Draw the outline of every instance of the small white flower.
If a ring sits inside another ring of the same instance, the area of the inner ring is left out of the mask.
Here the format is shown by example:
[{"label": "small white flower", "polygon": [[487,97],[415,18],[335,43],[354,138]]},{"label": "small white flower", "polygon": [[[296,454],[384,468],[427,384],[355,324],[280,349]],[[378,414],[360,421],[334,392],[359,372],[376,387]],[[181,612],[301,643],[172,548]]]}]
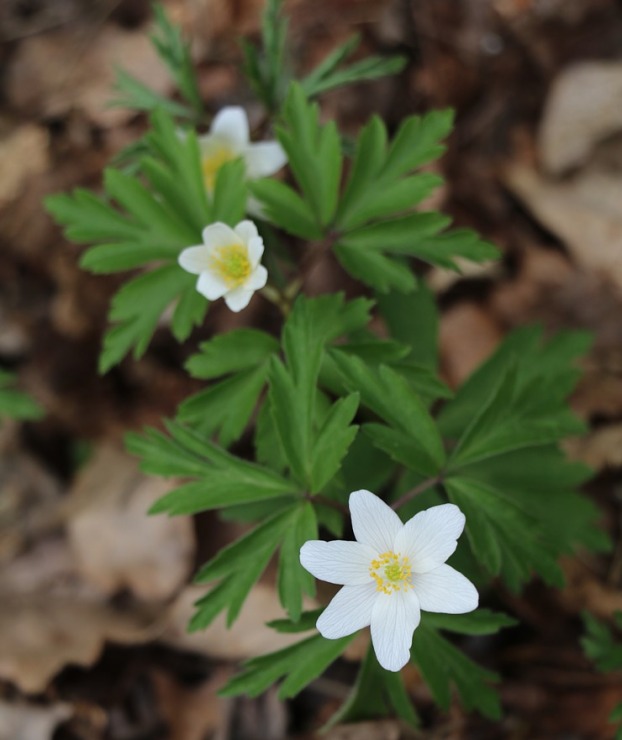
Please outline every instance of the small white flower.
[{"label": "small white flower", "polygon": [[251,180],[272,175],[287,163],[287,156],[279,143],[274,141],[251,143],[250,139],[248,118],[243,107],[224,107],[214,118],[209,133],[198,138],[201,157],[201,162],[205,185],[209,192],[213,191],[217,172],[224,163],[239,158],[244,160],[246,168],[246,177]]},{"label": "small white flower", "polygon": [[420,621],[420,610],[457,614],[472,611],[478,607],[478,593],[471,582],[445,562],[456,549],[457,539],[464,529],[465,517],[456,505],[450,504],[435,506],[417,514],[404,524],[393,510],[370,491],[362,490],[351,493],[349,503],[354,534],[357,541],[308,541],[301,547],[300,558],[302,565],[318,579],[343,586],[317,620],[317,629],[327,639],[338,639],[370,625],[373,646],[380,665],[390,671],[399,671],[409,660],[413,634]]},{"label": "small white flower", "polygon": [[228,308],[237,313],[247,306],[254,291],[264,287],[267,281],[267,270],[260,262],[264,249],[264,244],[253,222],[246,220],[237,224],[233,229],[223,223],[218,222],[208,226],[202,232],[204,245],[187,247],[179,255],[178,262],[185,271],[199,275],[196,290],[210,300],[215,300],[223,296]]}]

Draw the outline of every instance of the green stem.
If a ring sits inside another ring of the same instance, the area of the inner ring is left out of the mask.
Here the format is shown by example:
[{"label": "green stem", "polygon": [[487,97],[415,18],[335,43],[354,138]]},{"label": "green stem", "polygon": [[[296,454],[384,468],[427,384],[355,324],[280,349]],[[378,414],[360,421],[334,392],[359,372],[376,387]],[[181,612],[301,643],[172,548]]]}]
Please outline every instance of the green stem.
[{"label": "green stem", "polygon": [[292,302],[285,291],[280,291],[272,285],[267,285],[259,291],[267,300],[277,306],[285,318],[289,315]]}]

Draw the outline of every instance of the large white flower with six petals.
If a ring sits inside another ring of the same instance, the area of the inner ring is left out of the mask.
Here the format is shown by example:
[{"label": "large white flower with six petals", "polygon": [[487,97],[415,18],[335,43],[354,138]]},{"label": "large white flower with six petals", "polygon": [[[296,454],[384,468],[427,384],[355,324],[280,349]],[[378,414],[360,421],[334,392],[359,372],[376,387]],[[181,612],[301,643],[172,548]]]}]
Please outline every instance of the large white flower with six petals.
[{"label": "large white flower with six petals", "polygon": [[450,504],[435,506],[417,514],[404,524],[391,508],[371,492],[362,490],[350,494],[349,503],[354,534],[357,541],[309,541],[301,548],[300,559],[303,566],[318,579],[343,586],[317,620],[317,629],[327,639],[338,639],[370,625],[372,642],[379,664],[389,671],[399,671],[409,660],[413,634],[419,624],[421,610],[454,614],[469,612],[478,607],[478,593],[471,582],[445,562],[456,549],[458,538],[464,529],[465,517],[457,506]]},{"label": "large white flower with six petals", "polygon": [[287,157],[279,142],[273,141],[251,143],[248,118],[244,109],[236,106],[224,107],[217,113],[213,120],[209,133],[198,137],[203,175],[206,188],[209,192],[213,191],[217,172],[224,163],[241,157],[245,164],[247,179],[251,180],[269,176],[275,173],[287,163]]},{"label": "large white flower with six petals", "polygon": [[230,310],[238,312],[247,306],[254,292],[266,285],[268,272],[260,262],[264,249],[264,244],[253,221],[246,220],[237,224],[233,229],[224,223],[218,222],[208,226],[202,232],[204,244],[186,248],[179,254],[178,261],[181,267],[188,272],[199,275],[196,288],[203,295],[211,301],[223,297]]}]

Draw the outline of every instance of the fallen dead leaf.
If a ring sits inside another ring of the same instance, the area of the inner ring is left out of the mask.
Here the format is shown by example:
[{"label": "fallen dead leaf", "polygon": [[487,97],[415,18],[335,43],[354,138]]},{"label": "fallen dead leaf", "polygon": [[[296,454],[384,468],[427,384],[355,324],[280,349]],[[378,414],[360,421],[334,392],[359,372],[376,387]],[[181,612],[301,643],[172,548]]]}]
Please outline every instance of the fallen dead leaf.
[{"label": "fallen dead leaf", "polygon": [[340,725],[337,726],[328,731],[323,737],[327,740],[405,740],[416,737],[416,733],[412,730],[405,728],[403,724],[396,720],[379,720]]},{"label": "fallen dead leaf", "polygon": [[611,418],[619,417],[622,413],[622,371],[610,372],[605,364],[602,367],[590,370],[586,373],[572,399],[573,410],[580,416],[587,419],[593,416],[603,416]]},{"label": "fallen dead leaf", "polygon": [[[516,275],[512,279],[499,283],[495,288],[491,297],[491,304],[494,314],[509,326],[515,326],[536,321],[543,321],[552,314],[556,316],[560,314],[561,293],[575,278],[576,272],[566,256],[556,251],[525,244],[521,245],[520,260]],[[551,310],[553,304],[555,311]]]},{"label": "fallen dead leaf", "polygon": [[595,574],[593,570],[576,559],[564,558],[562,564],[566,580],[566,585],[559,593],[560,602],[567,611],[574,614],[587,610],[599,618],[609,620],[614,612],[622,610],[622,593],[617,585],[602,582]]},{"label": "fallen dead leaf", "polygon": [[542,163],[547,172],[557,175],[585,162],[596,144],[622,129],[622,107],[618,104],[622,94],[622,64],[617,62],[589,61],[575,64],[563,70],[554,82],[548,97],[539,133],[539,147]]},{"label": "fallen dead leaf", "polygon": [[192,29],[198,33],[204,40],[209,40],[226,35],[232,36],[253,34],[259,32],[261,13],[264,7],[264,0],[238,0],[234,3],[229,0],[191,0],[190,9]]},{"label": "fallen dead leaf", "polygon": [[622,424],[615,424],[595,430],[585,437],[565,440],[563,446],[570,459],[583,462],[596,471],[600,471],[606,468],[613,468],[622,467]]},{"label": "fallen dead leaf", "polygon": [[476,263],[459,257],[454,260],[460,271],[458,272],[444,268],[435,267],[426,275],[426,281],[432,290],[437,293],[443,293],[460,281],[464,279],[483,278],[494,278],[499,276],[501,271],[501,267],[498,261],[492,261],[481,263]]},{"label": "fallen dead leaf", "polygon": [[440,336],[440,344],[441,366],[448,383],[453,387],[457,386],[471,374],[494,350],[502,337],[501,329],[487,311],[472,303],[459,303],[444,313],[441,319]]},{"label": "fallen dead leaf", "polygon": [[506,172],[506,182],[515,194],[521,198],[543,225],[557,235],[567,248],[578,265],[602,278],[611,280],[618,288],[622,290],[622,217],[619,205],[622,198],[622,175],[594,168],[584,171],[567,182],[558,182],[542,177],[534,170],[523,165],[515,165]]},{"label": "fallen dead leaf", "polygon": [[127,644],[142,643],[158,636],[162,629],[163,610],[136,606],[119,609],[102,602],[100,594],[79,578],[75,559],[64,538],[56,537],[41,540],[0,572],[0,679],[13,682],[25,693],[38,693],[44,691],[53,677],[67,665],[91,666],[98,658],[107,640]]},{"label": "fallen dead leaf", "polygon": [[125,121],[134,113],[125,109],[106,107],[115,95],[112,88],[115,77],[115,67],[120,67],[162,95],[170,91],[170,78],[144,31],[127,31],[115,26],[82,26],[80,32],[60,30],[26,38],[20,44],[6,71],[6,90],[9,101],[20,113],[36,117],[62,117],[74,109],[82,110],[94,122],[104,127],[112,127]]},{"label": "fallen dead leaf", "polygon": [[130,645],[143,642],[153,637],[159,631],[152,614],[133,612],[121,612],[91,598],[70,593],[61,594],[38,592],[27,594],[4,591],[0,595],[0,678],[15,683],[24,693],[38,693],[45,690],[50,680],[66,665],[90,666],[97,660],[107,640]]},{"label": "fallen dead leaf", "polygon": [[62,506],[61,487],[59,481],[33,457],[25,452],[21,443],[19,423],[3,420],[0,431],[0,564],[10,559],[24,547],[26,543],[37,537],[41,532],[45,532],[58,526],[62,520],[60,513]]},{"label": "fallen dead leaf", "polygon": [[153,672],[152,677],[157,698],[157,705],[168,728],[168,736],[176,740],[205,740],[205,738],[223,734],[227,726],[231,702],[218,696],[218,691],[234,673],[231,668],[219,667],[211,674],[209,679],[197,686],[182,685],[168,673],[160,670]]},{"label": "fallen dead leaf", "polygon": [[0,137],[0,170],[2,174],[0,181],[0,208],[18,197],[30,178],[47,170],[49,163],[48,150],[49,136],[46,130],[35,124],[22,124]]},{"label": "fallen dead leaf", "polygon": [[88,582],[108,596],[126,588],[142,601],[162,601],[168,599],[185,583],[193,564],[194,552],[194,528],[190,517],[147,516],[150,506],[174,486],[174,482],[144,475],[139,471],[137,460],[113,445],[104,445],[97,449],[78,476],[70,495],[75,511],[69,519],[67,527],[69,540],[81,573]]},{"label": "fallen dead leaf", "polygon": [[72,708],[66,704],[56,704],[48,706],[33,705],[20,702],[14,704],[2,701],[0,705],[0,740],[51,740],[58,725],[68,719],[73,713]]}]

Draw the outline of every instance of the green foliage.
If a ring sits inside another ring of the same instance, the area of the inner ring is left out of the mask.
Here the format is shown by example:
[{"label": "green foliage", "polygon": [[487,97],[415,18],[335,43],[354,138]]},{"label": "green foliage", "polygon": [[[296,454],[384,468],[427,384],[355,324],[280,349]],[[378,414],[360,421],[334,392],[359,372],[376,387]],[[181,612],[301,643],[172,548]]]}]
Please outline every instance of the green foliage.
[{"label": "green foliage", "polygon": [[[329,225],[332,221],[337,206],[341,176],[342,160],[340,138],[334,121],[322,126],[319,121],[319,106],[308,101],[300,85],[293,83],[291,87],[282,109],[283,124],[277,127],[276,132],[279,140],[288,157],[289,166],[303,194],[305,202],[309,205],[314,223],[320,229]],[[278,213],[268,212],[271,217],[278,217]]]},{"label": "green foliage", "polygon": [[390,367],[381,365],[377,370],[358,358],[335,350],[331,356],[341,374],[344,383],[349,390],[359,389],[362,403],[380,417],[384,423],[369,422],[361,428],[372,440],[375,446],[384,451],[396,461],[424,475],[436,476],[442,468],[445,460],[443,444],[436,425],[426,408],[408,382]]},{"label": "green foliage", "polygon": [[[468,658],[462,651],[438,633],[437,629],[427,626],[425,619],[415,632],[412,650],[412,655],[435,700],[441,708],[448,709],[451,702],[451,687],[455,686],[462,702],[467,710],[475,710],[492,719],[500,719],[501,709],[497,692],[489,685],[499,681],[499,676],[495,673],[479,666]],[[490,631],[497,631],[497,626]]]},{"label": "green foliage", "polygon": [[[456,553],[482,588],[496,575],[516,591],[536,573],[551,585],[563,583],[558,558],[578,546],[605,550],[609,541],[595,525],[599,512],[577,490],[590,474],[584,466],[566,461],[558,441],[583,430],[566,403],[579,375],[575,362],[590,344],[586,334],[568,331],[546,342],[538,328],[519,329],[453,395],[438,375],[438,311],[435,298],[414,269],[421,261],[456,271],[462,258],[478,262],[496,258],[497,250],[470,230],[450,227],[449,217],[423,208],[443,179],[427,166],[441,156],[454,118],[450,110],[407,117],[391,138],[382,120],[373,116],[348,148],[333,121],[323,122],[315,96],[329,89],[399,71],[405,60],[374,57],[352,61],[359,39],[348,40],[299,82],[292,81],[281,0],[266,0],[260,48],[244,42],[245,71],[288,158],[291,178],[247,183],[244,160],[229,161],[217,171],[213,191],[206,188],[196,133],[179,130],[175,118],[198,125],[203,111],[187,42],[158,5],[153,42],[176,82],[183,102],[166,100],[123,72],[117,83],[125,103],[152,112],[148,132],[132,151],[131,168],[105,170],[102,195],[82,190],[49,198],[46,205],[70,239],[89,245],[80,261],[86,270],[103,274],[136,270],[114,295],[99,368],[105,372],[129,353],[140,358],[165,316],[174,337],[183,342],[204,319],[208,303],[196,290],[196,278],[178,267],[181,250],[201,242],[204,227],[219,220],[233,226],[245,216],[249,193],[260,203],[270,283],[264,293],[283,314],[266,314],[265,331],[245,326],[209,338],[186,362],[187,371],[206,386],[180,404],[175,422],[127,436],[127,446],[150,474],[174,478],[173,489],[153,505],[152,512],[176,515],[211,511],[245,524],[244,534],[220,550],[196,574],[207,593],[197,602],[190,629],[204,629],[223,611],[230,626],[270,562],[276,563],[276,586],[287,618],[271,624],[279,632],[303,633],[314,629],[320,610],[303,613],[304,597],[314,595],[315,581],[299,562],[300,547],[307,541],[348,531],[345,505],[349,491],[367,487],[412,513],[449,499],[465,512],[467,536]],[[411,653],[439,706],[448,708],[454,688],[465,708],[498,718],[497,675],[475,664],[462,650],[461,641],[441,634],[488,635],[514,623],[509,617],[483,609],[466,615],[424,614]],[[294,696],[339,657],[353,637],[331,641],[314,634],[283,650],[253,659],[224,689],[225,695],[258,694],[281,680],[280,697]],[[347,721],[395,714],[414,726],[418,717],[399,675],[381,670],[371,649],[362,665],[352,694],[334,721]],[[363,285],[348,291],[373,290],[375,299],[327,294],[309,298],[302,293],[315,262],[332,252],[343,268]],[[607,629],[589,620],[586,650],[603,666],[617,667],[618,652]],[[36,414],[10,389],[12,379],[0,374],[0,406],[18,415]]]},{"label": "green foliage", "polygon": [[231,454],[199,434],[176,423],[170,422],[166,425],[170,436],[149,428],[143,435],[129,434],[126,438],[126,445],[129,451],[142,458],[142,469],[146,472],[168,477],[192,476],[198,479],[174,489],[154,504],[150,513],[189,514],[232,505],[236,505],[295,495],[296,489],[292,482],[263,466],[243,460]]},{"label": "green foliage", "polygon": [[179,409],[179,419],[193,425],[209,436],[218,431],[220,443],[227,447],[239,438],[246,428],[268,376],[270,359],[279,349],[278,341],[266,333],[252,329],[239,329],[216,337],[200,345],[200,353],[191,357],[186,366],[192,376],[209,380],[226,377],[183,402]]},{"label": "green foliage", "polygon": [[400,56],[386,57],[375,55],[369,56],[344,67],[343,65],[356,51],[360,44],[360,35],[355,35],[328,55],[311,73],[301,80],[302,87],[306,95],[311,98],[329,90],[363,81],[371,80],[399,73],[406,66],[406,59]]},{"label": "green foliage", "polygon": [[446,268],[457,269],[455,259],[460,256],[477,262],[495,258],[498,252],[493,246],[480,240],[474,232],[464,229],[445,232],[450,220],[441,214],[432,212],[416,213],[412,212],[443,180],[429,172],[413,174],[413,170],[441,155],[444,148],[439,142],[451,131],[453,116],[452,111],[436,111],[423,116],[411,116],[405,120],[390,144],[384,123],[376,116],[364,127],[359,136],[349,176],[335,219],[334,227],[338,235],[335,251],[344,268],[354,276],[382,293],[395,289],[401,292],[411,292],[415,286],[414,276],[405,267],[404,257],[414,257]]},{"label": "green foliage", "polygon": [[135,359],[144,354],[162,314],[170,304],[175,306],[171,320],[171,331],[180,342],[186,339],[194,327],[203,321],[208,303],[195,289],[196,278],[179,269],[176,258],[184,248],[202,242],[201,231],[209,223],[218,220],[234,225],[243,217],[246,201],[243,165],[237,161],[225,164],[217,176],[212,201],[208,198],[203,180],[196,137],[192,132],[182,137],[178,134],[169,115],[160,110],[152,115],[152,128],[145,140],[149,151],[137,161],[141,178],[109,168],[104,173],[105,198],[101,198],[79,188],[71,195],[55,195],[46,199],[46,207],[65,228],[66,236],[71,240],[97,244],[85,252],[81,261],[82,266],[94,273],[112,273],[139,267],[150,267],[156,262],[162,266],[142,274],[125,284],[113,299],[109,318],[113,325],[104,338],[104,346],[100,361],[100,372],[106,372],[132,350]]},{"label": "green foliage", "polygon": [[32,398],[25,393],[19,391],[15,388],[17,379],[14,374],[6,371],[0,370],[0,420],[3,418],[10,418],[20,420],[35,420],[40,419],[43,415],[43,409]]},{"label": "green foliage", "polygon": [[[293,74],[287,51],[287,20],[282,13],[282,0],[266,0],[262,21],[261,46],[256,46],[245,40],[241,42],[244,59],[244,72],[257,97],[271,114],[278,114]],[[307,97],[312,98],[329,90],[363,81],[375,79],[400,72],[406,64],[406,59],[400,56],[384,57],[372,55],[344,66],[360,45],[360,37],[355,35],[328,55],[319,65],[299,81]]]},{"label": "green foliage", "polygon": [[244,57],[244,72],[257,97],[272,114],[278,111],[291,75],[286,54],[287,21],[281,13],[282,0],[267,0],[262,18],[262,47],[258,48],[246,40],[242,40],[241,44]]},{"label": "green foliage", "polygon": [[[599,620],[593,615],[586,611],[582,614],[585,630],[585,634],[580,641],[586,656],[594,661],[598,670],[602,672],[622,672],[622,612],[616,611],[613,616],[613,620],[615,628],[615,633],[603,622]],[[616,740],[622,739],[622,702],[620,702],[610,714],[609,721],[618,726],[616,730]]]},{"label": "green foliage", "polygon": [[301,546],[307,541],[317,539],[318,529],[316,515],[313,505],[309,502],[305,502],[298,506],[285,535],[280,554],[278,578],[278,590],[281,603],[287,611],[292,621],[298,621],[302,612],[302,606],[303,592],[312,597],[315,595],[315,582],[313,576],[302,567],[299,555]]},{"label": "green foliage", "polygon": [[440,414],[439,423],[444,436],[453,441],[445,475],[445,486],[450,499],[460,507],[467,517],[467,536],[475,557],[491,575],[501,575],[512,590],[518,590],[535,572],[552,585],[563,585],[563,575],[556,561],[560,554],[567,553],[578,543],[598,550],[607,548],[607,539],[597,528],[598,512],[595,506],[574,491],[590,474],[583,466],[569,463],[554,445],[560,438],[583,431],[583,426],[570,412],[565,402],[579,374],[570,361],[586,350],[589,338],[581,333],[561,334],[549,343],[543,343],[540,329],[532,328],[518,331],[508,337],[493,356],[469,378]]},{"label": "green foliage", "polygon": [[186,104],[180,104],[157,93],[123,70],[117,70],[115,89],[120,95],[109,104],[116,107],[124,107],[151,112],[160,109],[167,111],[170,115],[188,119],[200,120],[204,110],[198,87],[195,71],[190,52],[190,45],[183,40],[180,29],[170,21],[163,6],[157,3],[153,7],[155,26],[155,31],[151,36],[151,40],[160,58],[167,67],[170,74]]},{"label": "green foliage", "polygon": [[330,726],[338,722],[361,721],[381,718],[391,714],[395,714],[413,727],[418,727],[420,722],[411,700],[406,691],[400,675],[386,671],[379,665],[371,645],[360,668],[357,679],[347,700],[329,722]]},{"label": "green foliage", "polygon": [[[481,609],[471,613],[458,615],[434,614],[424,614],[422,623],[415,632],[412,650],[412,656],[435,699],[445,710],[450,706],[452,684],[456,688],[466,709],[475,709],[486,716],[497,719],[501,713],[498,697],[489,684],[500,680],[497,675],[476,665],[450,642],[439,634],[437,630],[444,630],[463,635],[488,635],[496,633],[502,628],[514,625],[516,621],[504,614]],[[399,677],[380,670],[375,665],[374,670],[383,676],[389,701],[396,714],[412,724],[417,724],[416,716]],[[361,668],[355,690],[350,700],[354,705],[351,709],[354,717],[365,716],[365,707],[375,713],[374,702],[370,693],[382,680],[370,681],[366,661]],[[389,682],[385,676],[391,677]]]},{"label": "green foliage", "polygon": [[614,613],[613,619],[617,634],[613,632],[611,628],[585,610],[582,615],[586,632],[581,642],[584,652],[596,665],[599,671],[605,672],[622,670],[622,612],[618,611]]},{"label": "green foliage", "polygon": [[282,650],[247,661],[243,666],[242,672],[227,683],[220,693],[224,696],[233,696],[244,694],[254,697],[261,694],[277,681],[284,678],[278,693],[279,699],[286,699],[295,696],[312,681],[320,676],[326,668],[340,656],[355,636],[350,636],[335,640],[327,640],[317,634]]}]

